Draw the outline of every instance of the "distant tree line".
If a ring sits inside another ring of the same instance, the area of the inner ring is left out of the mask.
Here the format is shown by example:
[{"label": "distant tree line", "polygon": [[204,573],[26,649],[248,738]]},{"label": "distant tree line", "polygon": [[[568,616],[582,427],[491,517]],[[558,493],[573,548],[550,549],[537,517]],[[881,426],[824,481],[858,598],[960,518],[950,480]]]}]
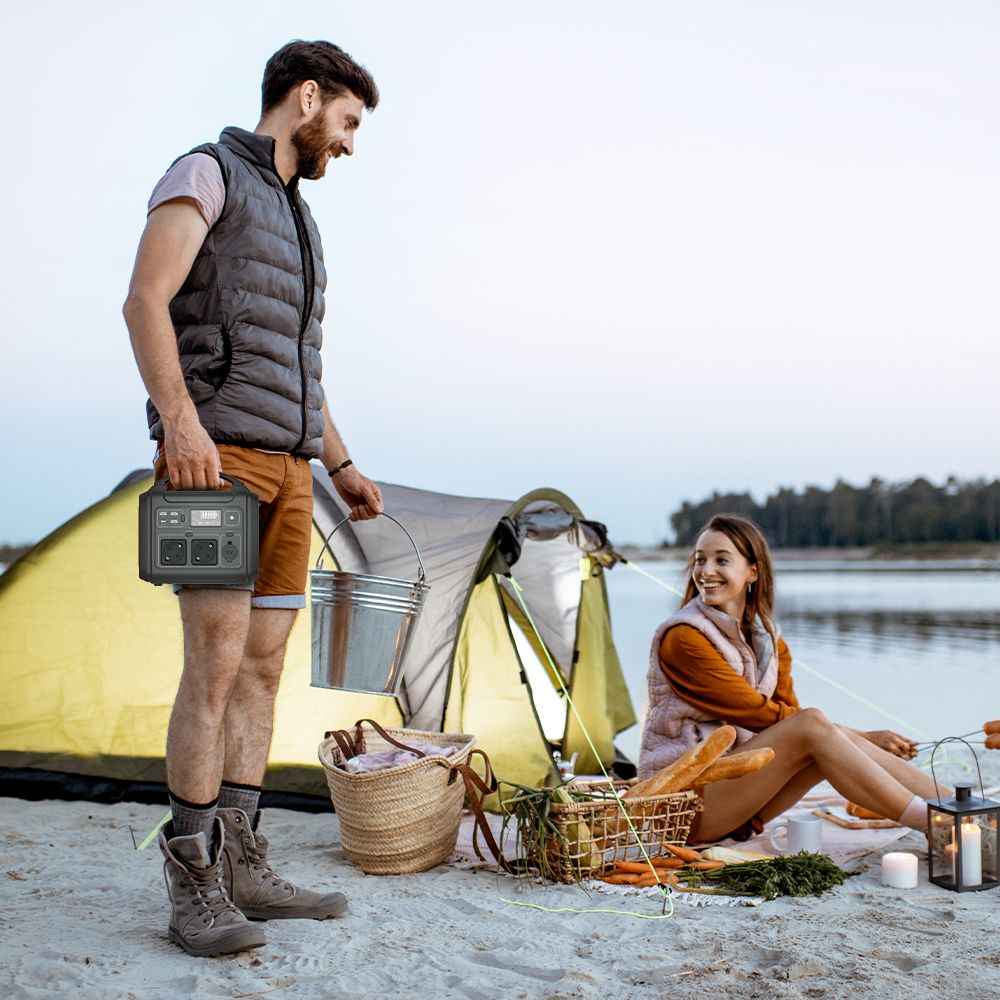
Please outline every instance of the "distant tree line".
[{"label": "distant tree line", "polygon": [[979,480],[963,482],[951,477],[940,487],[921,477],[907,483],[889,483],[874,477],[867,486],[855,487],[839,479],[831,490],[809,485],[801,492],[783,486],[759,505],[749,493],[717,493],[697,503],[686,502],[669,518],[678,545],[690,545],[705,522],[715,513],[728,512],[748,516],[761,526],[772,545],[779,547],[842,547],[929,542],[1000,542],[1000,481]]}]

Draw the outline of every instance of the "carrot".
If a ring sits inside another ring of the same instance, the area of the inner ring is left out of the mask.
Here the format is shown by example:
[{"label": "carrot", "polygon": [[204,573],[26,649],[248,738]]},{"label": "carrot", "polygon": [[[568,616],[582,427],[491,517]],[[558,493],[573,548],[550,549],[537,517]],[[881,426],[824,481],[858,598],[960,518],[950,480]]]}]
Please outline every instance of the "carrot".
[{"label": "carrot", "polygon": [[726,863],[722,861],[716,861],[702,860],[691,863],[691,867],[703,871],[716,870],[725,867]]},{"label": "carrot", "polygon": [[600,879],[604,882],[617,885],[628,884],[634,884],[639,881],[640,876],[636,874],[626,873],[613,873]]},{"label": "carrot", "polygon": [[683,846],[664,843],[663,847],[673,855],[685,862],[691,862],[703,860],[701,854],[694,849]]},{"label": "carrot", "polygon": [[649,864],[637,861],[620,861],[615,863],[614,868],[621,872],[633,873],[641,875],[651,874]]},{"label": "carrot", "polygon": [[637,887],[642,888],[650,887],[661,884],[663,880],[657,875],[649,874],[640,878],[633,884]]},{"label": "carrot", "polygon": [[661,855],[651,859],[653,865],[658,869],[678,869],[684,866],[685,863],[679,858]]}]

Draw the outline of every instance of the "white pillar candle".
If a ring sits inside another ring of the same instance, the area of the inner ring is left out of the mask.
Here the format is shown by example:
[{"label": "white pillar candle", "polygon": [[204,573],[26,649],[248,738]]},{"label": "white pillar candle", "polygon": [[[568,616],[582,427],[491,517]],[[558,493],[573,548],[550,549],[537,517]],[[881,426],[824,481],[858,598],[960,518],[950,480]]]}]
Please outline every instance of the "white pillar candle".
[{"label": "white pillar candle", "polygon": [[962,886],[979,885],[982,881],[982,835],[979,826],[971,822],[961,824]]},{"label": "white pillar candle", "polygon": [[881,862],[881,874],[882,884],[893,888],[904,889],[916,888],[918,865],[916,854],[902,852],[891,852],[884,855]]}]

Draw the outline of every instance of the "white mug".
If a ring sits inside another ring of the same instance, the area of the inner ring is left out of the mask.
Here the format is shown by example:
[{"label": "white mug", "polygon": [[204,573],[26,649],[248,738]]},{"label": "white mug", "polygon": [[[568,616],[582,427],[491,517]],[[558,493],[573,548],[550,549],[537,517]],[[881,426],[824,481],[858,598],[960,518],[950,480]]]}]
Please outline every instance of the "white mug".
[{"label": "white mug", "polygon": [[[803,851],[818,853],[822,851],[822,830],[823,820],[816,815],[807,814],[791,816],[774,827],[770,835],[771,846],[780,853],[794,854]],[[784,847],[777,842],[777,834],[784,829],[786,835]]]}]

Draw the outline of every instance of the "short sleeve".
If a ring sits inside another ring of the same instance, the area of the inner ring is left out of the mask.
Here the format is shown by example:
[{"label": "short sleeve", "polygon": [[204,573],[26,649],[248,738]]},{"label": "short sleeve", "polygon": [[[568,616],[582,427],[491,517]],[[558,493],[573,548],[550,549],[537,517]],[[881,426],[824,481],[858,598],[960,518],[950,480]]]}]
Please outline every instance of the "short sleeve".
[{"label": "short sleeve", "polygon": [[210,229],[221,216],[225,203],[225,187],[219,162],[209,153],[192,153],[183,157],[173,164],[156,185],[149,200],[147,214],[169,201],[180,198],[190,198],[196,202]]}]

